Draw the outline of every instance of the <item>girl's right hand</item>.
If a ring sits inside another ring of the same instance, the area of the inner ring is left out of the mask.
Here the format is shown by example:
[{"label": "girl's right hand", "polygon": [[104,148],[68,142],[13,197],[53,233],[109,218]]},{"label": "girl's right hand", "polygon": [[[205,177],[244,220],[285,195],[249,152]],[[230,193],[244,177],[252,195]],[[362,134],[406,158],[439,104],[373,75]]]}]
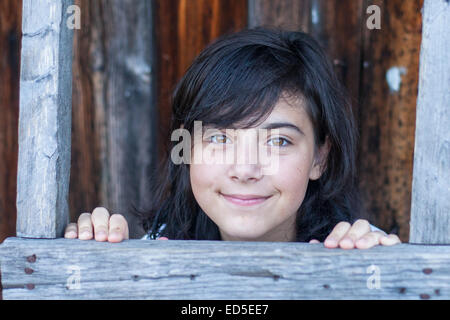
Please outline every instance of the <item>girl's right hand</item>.
[{"label": "girl's right hand", "polygon": [[120,242],[125,239],[129,239],[129,231],[127,222],[123,215],[117,214],[110,215],[107,209],[103,207],[96,207],[92,213],[82,213],[79,217],[77,223],[71,223],[66,227],[64,237],[69,239],[92,240],[94,235],[95,241],[107,241],[115,243]]}]

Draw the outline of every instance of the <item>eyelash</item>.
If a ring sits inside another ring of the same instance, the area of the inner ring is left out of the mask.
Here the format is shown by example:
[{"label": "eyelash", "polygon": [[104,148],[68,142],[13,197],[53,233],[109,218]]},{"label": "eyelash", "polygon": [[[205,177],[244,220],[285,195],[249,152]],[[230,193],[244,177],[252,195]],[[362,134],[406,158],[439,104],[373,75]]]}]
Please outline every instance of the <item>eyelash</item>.
[{"label": "eyelash", "polygon": [[270,139],[269,141],[275,139],[279,139],[285,142],[285,144],[283,145],[277,146],[280,147],[288,147],[286,146],[293,144],[290,141],[285,138],[281,137],[277,137],[277,138]]},{"label": "eyelash", "polygon": [[[284,144],[277,147],[286,147],[292,144],[288,139],[281,137],[276,137],[278,138],[273,138],[268,141],[271,141],[275,139],[279,139],[283,141],[284,143]],[[208,138],[208,142],[222,144],[224,143],[213,142],[212,139],[219,136],[224,137],[226,136],[222,134],[216,134],[218,135],[213,135]],[[229,140],[229,138],[227,137],[225,138]],[[226,142],[225,143],[226,145]]]}]

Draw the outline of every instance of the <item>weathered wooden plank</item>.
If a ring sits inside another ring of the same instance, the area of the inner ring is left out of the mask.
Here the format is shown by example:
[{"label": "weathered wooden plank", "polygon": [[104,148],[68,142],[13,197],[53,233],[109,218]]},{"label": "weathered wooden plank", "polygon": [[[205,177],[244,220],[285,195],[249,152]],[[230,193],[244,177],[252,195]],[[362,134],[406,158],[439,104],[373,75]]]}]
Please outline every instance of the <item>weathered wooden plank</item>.
[{"label": "weathered wooden plank", "polygon": [[417,104],[416,135],[414,161],[410,241],[414,243],[435,244],[450,244],[450,103],[450,34],[449,30],[450,10],[450,2],[443,0],[425,0],[423,10],[423,32],[420,56],[419,85],[419,91]]},{"label": "weathered wooden plank", "polygon": [[23,4],[21,65],[20,84],[19,143],[17,194],[17,235],[24,237],[54,238],[62,235],[63,230],[68,221],[68,205],[67,200],[69,184],[70,162],[71,96],[72,30],[67,27],[68,14],[67,9],[72,0],[55,1],[49,0],[24,0]]},{"label": "weathered wooden plank", "polygon": [[[363,36],[361,82],[359,110],[360,142],[358,165],[359,183],[363,198],[363,203],[371,222],[386,231],[398,234],[402,241],[408,241],[411,203],[411,189],[414,146],[415,114],[417,93],[421,31],[422,24],[420,10],[422,0],[405,1],[397,0],[365,0],[363,8],[362,32]],[[366,10],[371,5],[376,5],[380,10],[380,29],[368,29],[366,21],[372,14],[367,14]]]},{"label": "weathered wooden plank", "polygon": [[358,103],[361,67],[362,33],[361,25],[365,22],[365,16],[363,10],[363,0],[345,0],[331,1],[311,0],[310,32],[320,43],[327,53],[333,64],[337,75],[347,90],[352,100],[354,110],[356,114],[359,109]]},{"label": "weathered wooden plank", "polygon": [[0,243],[7,237],[15,235],[17,166],[18,148],[19,93],[20,48],[22,0],[17,1],[0,1],[0,103],[2,111],[0,115],[0,224]]},{"label": "weathered wooden plank", "polygon": [[279,27],[288,30],[296,31],[301,30],[307,33],[311,28],[311,19],[312,0],[248,0],[248,26],[251,27],[261,26],[268,27]]},{"label": "weathered wooden plank", "polygon": [[60,239],[53,240],[8,238],[0,247],[3,294],[4,299],[450,299],[450,246],[427,246],[403,244],[391,247],[376,247],[369,250],[355,250],[325,249],[322,244],[200,241],[154,241],[130,240],[115,244],[76,240]]},{"label": "weathered wooden plank", "polygon": [[142,236],[143,230],[131,213],[131,203],[141,207],[149,195],[152,181],[150,176],[156,157],[156,84],[154,80],[156,67],[153,13],[153,1],[139,0],[102,0],[98,1],[79,0],[75,2],[80,6],[82,18],[81,29],[76,32],[74,50],[73,130],[73,151],[69,199],[73,222],[81,212],[91,212],[96,206],[103,206],[115,213],[123,214],[129,222],[131,238]]}]

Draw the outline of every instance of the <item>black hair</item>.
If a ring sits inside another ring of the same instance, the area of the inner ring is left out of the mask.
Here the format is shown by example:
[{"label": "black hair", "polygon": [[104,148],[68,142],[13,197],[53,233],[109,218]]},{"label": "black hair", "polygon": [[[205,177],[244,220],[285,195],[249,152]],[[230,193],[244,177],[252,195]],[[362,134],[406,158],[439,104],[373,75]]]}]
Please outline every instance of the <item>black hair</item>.
[{"label": "black hair", "polygon": [[[350,101],[344,88],[334,73],[332,64],[318,43],[306,33],[270,28],[259,27],[221,36],[210,44],[197,56],[175,88],[172,97],[172,107],[171,132],[182,125],[192,133],[194,121],[202,121],[203,125],[212,124],[222,128],[251,126],[270,114],[278,100],[285,92],[305,99],[309,116],[313,124],[316,146],[323,145],[328,139],[330,147],[324,172],[319,179],[309,181],[305,197],[297,213],[296,223],[297,241],[324,240],[338,222],[343,221],[353,222],[360,209],[359,197],[356,186],[356,154],[357,132]],[[158,235],[173,239],[220,240],[219,228],[203,211],[198,204],[191,189],[188,164],[174,164],[170,159],[170,150],[179,142],[167,142],[165,158],[157,172],[159,176],[151,196],[150,209],[139,212],[143,220],[143,227],[153,239]],[[164,230],[159,234],[160,227],[165,224]]]}]

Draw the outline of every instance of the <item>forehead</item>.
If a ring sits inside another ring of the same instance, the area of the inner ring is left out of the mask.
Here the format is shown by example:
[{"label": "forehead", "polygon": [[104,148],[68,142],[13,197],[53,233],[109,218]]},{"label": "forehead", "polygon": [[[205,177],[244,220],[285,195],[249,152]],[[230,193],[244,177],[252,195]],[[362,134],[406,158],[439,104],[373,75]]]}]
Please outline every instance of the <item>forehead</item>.
[{"label": "forehead", "polygon": [[275,105],[272,111],[269,115],[261,124],[261,125],[273,122],[289,122],[303,126],[308,125],[312,125],[307,111],[306,101],[303,97],[282,96]]}]

